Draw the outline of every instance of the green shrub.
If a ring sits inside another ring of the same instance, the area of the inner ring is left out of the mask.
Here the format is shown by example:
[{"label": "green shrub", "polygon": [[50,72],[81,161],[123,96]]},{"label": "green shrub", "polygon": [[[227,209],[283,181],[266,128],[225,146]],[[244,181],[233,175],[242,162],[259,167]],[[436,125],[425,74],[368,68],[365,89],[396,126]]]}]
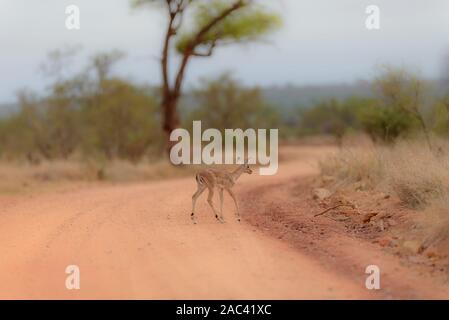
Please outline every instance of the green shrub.
[{"label": "green shrub", "polygon": [[227,73],[217,78],[203,81],[202,88],[194,90],[194,95],[197,105],[186,119],[185,124],[186,128],[191,128],[193,120],[201,120],[203,129],[211,128],[215,128],[219,130],[239,128],[244,130],[248,128],[278,128],[280,125],[280,118],[278,112],[264,100],[261,90],[257,88],[246,88],[235,79]]},{"label": "green shrub", "polygon": [[412,128],[416,126],[415,120],[407,113],[401,110],[394,108],[377,106],[377,107],[366,108],[361,118],[362,124],[364,129],[367,133],[374,141],[391,142],[411,131]]},{"label": "green shrub", "polygon": [[370,107],[373,103],[372,99],[366,98],[352,97],[342,101],[332,99],[318,103],[307,109],[299,109],[299,135],[324,134],[328,134],[334,136],[339,141],[349,131],[354,131],[362,129],[361,116],[363,110]]}]

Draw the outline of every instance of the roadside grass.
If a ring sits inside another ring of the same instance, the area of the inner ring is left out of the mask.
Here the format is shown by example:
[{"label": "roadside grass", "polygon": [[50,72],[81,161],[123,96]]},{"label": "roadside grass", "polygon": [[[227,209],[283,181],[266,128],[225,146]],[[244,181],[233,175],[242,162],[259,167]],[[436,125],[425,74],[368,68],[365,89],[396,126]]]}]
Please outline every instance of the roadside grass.
[{"label": "roadside grass", "polygon": [[[160,180],[189,176],[193,177],[197,171],[211,166],[199,165],[172,165],[168,159],[162,157],[149,159],[135,163],[123,160],[91,160],[76,157],[66,160],[42,161],[37,164],[33,164],[23,161],[10,161],[0,160],[0,195],[5,194],[18,194],[30,191],[46,190],[46,189],[63,185],[70,185],[90,183],[125,183]],[[212,165],[212,166],[231,171],[235,169],[236,165],[224,165]],[[259,165],[254,165],[255,170]]]},{"label": "roadside grass", "polygon": [[59,186],[63,184],[86,183],[120,183],[166,179],[191,175],[199,166],[173,166],[167,161],[163,159],[152,161],[144,161],[135,164],[126,161],[116,160],[104,162],[96,161],[86,161],[73,159],[71,160],[45,161],[37,165],[21,162],[0,162],[0,194],[15,194],[33,190],[36,191],[53,186]]},{"label": "roadside grass", "polygon": [[424,141],[417,139],[415,140],[403,140],[389,146],[381,146],[367,143],[357,146],[342,147],[341,150],[320,162],[321,175],[332,182],[328,187],[333,191],[343,188],[352,188],[359,190],[375,191],[395,196],[407,207],[422,214],[419,227],[422,232],[422,240],[425,248],[449,236],[449,208],[447,204],[449,200],[449,142],[442,140],[434,139],[431,151]]}]

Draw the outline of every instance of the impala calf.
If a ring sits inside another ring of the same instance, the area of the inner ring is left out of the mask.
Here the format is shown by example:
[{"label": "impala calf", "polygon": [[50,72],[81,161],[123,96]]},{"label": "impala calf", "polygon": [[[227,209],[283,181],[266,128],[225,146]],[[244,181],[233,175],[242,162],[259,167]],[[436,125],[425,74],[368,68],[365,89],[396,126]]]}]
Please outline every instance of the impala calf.
[{"label": "impala calf", "polygon": [[[252,174],[252,172],[246,159],[245,162],[232,172],[228,172],[224,170],[210,169],[202,170],[196,174],[197,190],[192,197],[192,209],[191,218],[194,223],[196,223],[195,216],[195,209],[196,201],[201,194],[208,188],[208,196],[207,200],[213,211],[217,220],[223,223],[224,221],[222,212],[223,208],[223,190],[226,190],[234,201],[236,209],[236,216],[238,221],[240,221],[240,216],[238,204],[235,195],[231,189],[234,185],[239,177],[244,173]],[[220,198],[220,212],[215,207],[213,201],[214,189],[218,190]]]}]

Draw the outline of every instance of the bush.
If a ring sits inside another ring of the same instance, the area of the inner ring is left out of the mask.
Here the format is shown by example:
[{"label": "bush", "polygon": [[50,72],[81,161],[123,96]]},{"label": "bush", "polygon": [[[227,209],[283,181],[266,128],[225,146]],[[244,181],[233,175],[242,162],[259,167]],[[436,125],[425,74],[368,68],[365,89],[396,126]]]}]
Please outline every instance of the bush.
[{"label": "bush", "polygon": [[416,76],[404,70],[386,67],[374,81],[373,86],[374,91],[377,95],[377,101],[376,106],[367,109],[363,117],[363,125],[366,132],[375,140],[380,140],[386,142],[391,142],[400,137],[410,133],[411,131],[420,127],[426,136],[430,148],[429,134],[426,121],[424,120],[423,111],[427,93],[426,88],[426,84]]},{"label": "bush", "polygon": [[23,158],[36,164],[41,159],[51,160],[56,159],[66,159],[78,152],[89,158],[96,157],[111,159],[116,158],[129,160],[136,162],[148,153],[152,147],[157,146],[160,139],[160,132],[156,101],[148,94],[146,88],[139,87],[125,80],[108,76],[108,61],[116,61],[112,57],[108,60],[106,55],[101,55],[101,60],[92,68],[101,68],[94,73],[84,72],[67,79],[58,78],[51,87],[47,96],[39,99],[29,93],[23,93],[19,96],[20,110],[15,114],[0,120],[0,154],[5,158]]},{"label": "bush", "polygon": [[[299,135],[322,134],[329,134],[335,137],[339,143],[346,133],[353,131],[364,131],[375,141],[390,143],[419,129],[424,133],[429,148],[430,142],[429,109],[427,83],[416,76],[401,69],[394,69],[387,66],[373,82],[373,91],[375,98],[352,98],[342,101],[332,99],[315,104],[311,108],[300,110]],[[438,127],[448,127],[447,106],[447,101],[443,101],[439,105],[438,113],[445,112],[444,122]]]},{"label": "bush", "polygon": [[318,103],[308,109],[300,109],[299,132],[300,135],[323,134],[333,135],[340,143],[343,136],[350,131],[360,130],[362,126],[361,123],[361,114],[363,109],[369,107],[373,104],[373,100],[366,98],[352,97],[341,102],[335,99],[332,99]]},{"label": "bush", "polygon": [[145,155],[151,145],[155,145],[160,139],[160,129],[157,120],[156,103],[153,98],[147,95],[144,90],[117,78],[101,81],[100,93],[90,98],[91,102],[82,108],[83,129],[81,143],[83,152],[87,154],[99,154],[109,159],[116,158],[127,159],[135,162]]},{"label": "bush", "polygon": [[224,74],[216,79],[208,80],[203,81],[202,88],[194,90],[194,95],[197,106],[187,118],[185,124],[186,128],[190,128],[193,120],[201,120],[204,129],[211,128],[215,128],[220,130],[240,128],[244,130],[248,128],[278,128],[280,125],[280,117],[276,110],[271,106],[265,102],[260,89],[256,88],[246,88],[228,74]]},{"label": "bush", "polygon": [[390,143],[394,141],[398,138],[410,132],[416,126],[416,122],[408,113],[396,108],[376,106],[376,107],[367,108],[363,113],[361,117],[361,122],[364,130],[374,141],[378,141]]}]

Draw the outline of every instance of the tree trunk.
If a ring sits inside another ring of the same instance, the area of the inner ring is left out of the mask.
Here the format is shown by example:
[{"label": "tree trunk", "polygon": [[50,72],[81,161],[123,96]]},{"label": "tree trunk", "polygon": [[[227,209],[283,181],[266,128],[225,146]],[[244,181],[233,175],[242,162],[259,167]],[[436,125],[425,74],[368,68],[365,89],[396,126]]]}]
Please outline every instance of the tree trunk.
[{"label": "tree trunk", "polygon": [[163,130],[166,137],[166,151],[168,156],[170,156],[170,152],[172,147],[177,143],[170,140],[170,135],[172,131],[179,127],[180,123],[179,114],[178,116],[177,107],[179,96],[171,93],[166,93],[168,94],[164,94],[161,105],[163,119],[162,120],[163,126]]}]

